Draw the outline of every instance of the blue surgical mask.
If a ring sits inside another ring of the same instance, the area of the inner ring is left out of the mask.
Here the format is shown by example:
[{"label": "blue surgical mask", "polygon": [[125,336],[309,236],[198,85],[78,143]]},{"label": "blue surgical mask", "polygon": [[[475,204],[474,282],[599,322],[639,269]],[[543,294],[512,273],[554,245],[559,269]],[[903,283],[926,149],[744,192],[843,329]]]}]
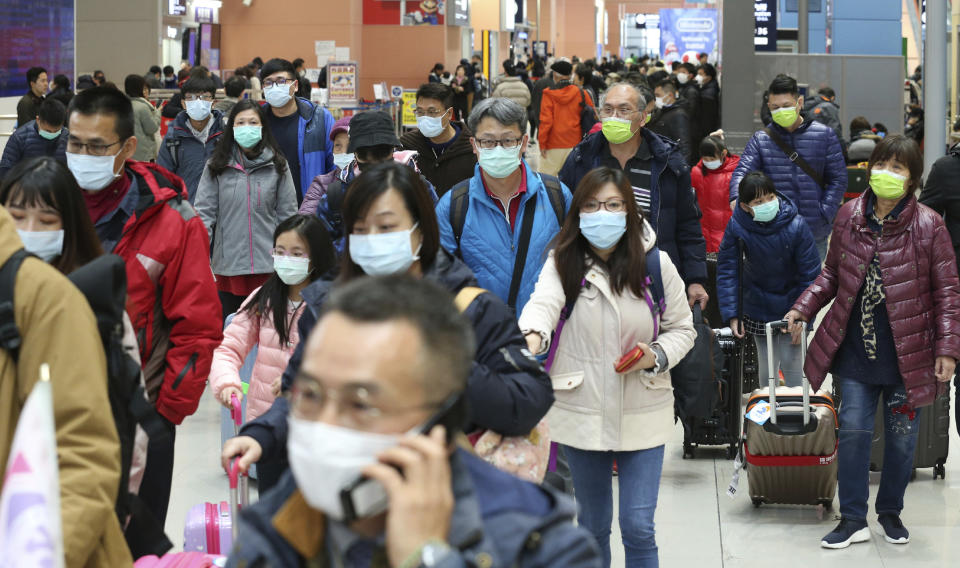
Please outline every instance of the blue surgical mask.
[{"label": "blue surgical mask", "polygon": [[242,125],[233,127],[234,139],[243,149],[250,149],[257,145],[262,140],[262,127],[258,125]]},{"label": "blue surgical mask", "polygon": [[335,165],[342,170],[346,169],[355,159],[355,153],[342,153],[340,154],[334,154],[333,157]]},{"label": "blue surgical mask", "polygon": [[84,190],[94,192],[102,190],[111,184],[123,172],[122,165],[120,172],[114,172],[114,163],[118,154],[103,156],[94,156],[67,152],[66,155],[68,168],[74,176],[80,188]]},{"label": "blue surgical mask", "polygon": [[294,285],[302,283],[309,276],[309,266],[310,262],[309,258],[302,258],[287,256],[273,255],[275,271],[280,279],[287,285]]},{"label": "blue surgical mask", "polygon": [[23,231],[18,229],[17,232],[27,252],[35,255],[45,262],[49,262],[53,259],[62,254],[64,238],[64,230],[44,231]]},{"label": "blue surgical mask", "polygon": [[410,241],[410,234],[419,227],[417,222],[411,229],[387,233],[364,235],[350,233],[348,246],[351,259],[368,275],[374,276],[401,273],[406,271],[415,261],[419,260],[419,252],[422,245],[415,252],[411,252]]},{"label": "blue surgical mask", "polygon": [[38,128],[38,132],[42,138],[51,141],[56,139],[61,135],[62,129],[58,130],[55,132],[49,132],[42,129]]},{"label": "blue surgical mask", "polygon": [[779,198],[775,198],[771,201],[751,208],[754,214],[754,220],[757,222],[763,223],[771,221],[775,218],[779,211]]},{"label": "blue surgical mask", "polygon": [[185,105],[187,114],[191,119],[199,122],[207,119],[211,115],[212,101],[205,101],[201,99],[195,100],[187,100]]},{"label": "blue surgical mask", "polygon": [[592,246],[600,250],[610,249],[618,243],[626,231],[626,212],[613,213],[605,210],[601,210],[591,213],[580,213],[580,231]]},{"label": "blue surgical mask", "polygon": [[288,84],[283,85],[275,84],[264,90],[264,97],[270,106],[276,108],[283,107],[289,102],[292,97],[290,94],[290,88]]},{"label": "blue surgical mask", "polygon": [[521,165],[520,150],[520,146],[510,149],[506,149],[500,146],[490,149],[479,149],[478,162],[483,171],[492,177],[500,179],[505,178],[512,174]]},{"label": "blue surgical mask", "polygon": [[444,129],[442,119],[446,114],[446,112],[440,117],[435,117],[423,116],[417,117],[417,126],[420,132],[427,138],[433,138],[440,135]]}]

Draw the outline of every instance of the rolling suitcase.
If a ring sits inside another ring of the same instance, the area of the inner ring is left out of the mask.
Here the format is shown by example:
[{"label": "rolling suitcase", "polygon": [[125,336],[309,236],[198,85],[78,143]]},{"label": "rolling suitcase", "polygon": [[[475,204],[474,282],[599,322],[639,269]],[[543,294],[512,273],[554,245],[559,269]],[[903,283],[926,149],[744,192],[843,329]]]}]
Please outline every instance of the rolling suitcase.
[{"label": "rolling suitcase", "polygon": [[742,357],[741,342],[735,338],[729,328],[713,330],[717,337],[722,351],[723,365],[715,386],[717,391],[714,408],[707,416],[690,419],[684,422],[684,442],[683,459],[695,458],[695,449],[700,446],[727,446],[727,459],[733,459],[736,453],[741,433],[741,413]]},{"label": "rolling suitcase", "polygon": [[237,520],[239,511],[249,503],[249,490],[246,476],[239,471],[238,462],[234,459],[229,473],[230,503],[224,501],[217,503],[206,502],[193,506],[187,514],[184,531],[184,552],[199,552],[215,555],[229,554],[237,537]]},{"label": "rolling suitcase", "polygon": [[[239,371],[242,388],[244,396],[240,403],[239,423],[231,409],[221,408],[221,449],[227,440],[238,435],[240,427],[246,414],[246,404],[247,400],[246,396],[258,352],[258,345],[254,345],[252,349],[245,359]],[[256,468],[255,464],[250,468],[249,478],[257,480]],[[225,328],[231,323],[236,314],[229,314],[225,321]]]},{"label": "rolling suitcase", "polygon": [[[831,506],[836,492],[837,478],[837,416],[832,397],[828,391],[822,390],[811,396],[809,382],[805,376],[802,387],[777,387],[777,377],[770,376],[767,388],[754,390],[748,402],[742,451],[748,470],[749,490],[754,506],[758,507],[764,503],[803,504]],[[774,374],[773,333],[785,329],[787,322],[773,322],[766,325],[768,353],[768,369]],[[805,334],[803,339],[801,365],[806,356],[807,339]]]},{"label": "rolling suitcase", "polygon": [[[950,422],[950,398],[949,392],[937,397],[932,405],[921,409],[919,419],[919,433],[914,458],[913,470],[921,468],[933,468],[933,478],[945,478],[945,463],[948,455]],[[873,439],[871,447],[870,466],[871,471],[881,471],[883,466],[884,446],[883,403],[882,398],[876,412]]]}]

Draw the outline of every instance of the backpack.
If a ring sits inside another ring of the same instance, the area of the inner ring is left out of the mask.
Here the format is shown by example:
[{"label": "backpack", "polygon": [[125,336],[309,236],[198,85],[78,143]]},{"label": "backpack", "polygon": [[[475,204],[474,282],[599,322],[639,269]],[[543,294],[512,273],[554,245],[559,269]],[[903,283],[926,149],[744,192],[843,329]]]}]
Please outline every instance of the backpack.
[{"label": "backpack", "polygon": [[328,219],[321,218],[328,226],[328,231],[333,239],[338,239],[342,234],[342,226],[343,222],[342,211],[343,204],[347,188],[343,181],[336,179],[328,186],[326,193],[328,210]]},{"label": "backpack", "polygon": [[598,121],[595,108],[587,104],[585,98],[585,93],[584,89],[580,88],[581,101],[580,120],[581,135],[584,137],[589,134],[593,127]]},{"label": "backpack", "polygon": [[[135,493],[130,492],[129,481],[132,463],[145,463],[147,446],[134,444],[138,424],[154,441],[168,435],[158,415],[148,401],[139,364],[128,355],[123,346],[125,305],[127,284],[125,263],[119,256],[107,254],[97,258],[68,275],[68,279],[84,294],[95,316],[105,352],[107,367],[108,395],[120,444],[121,458],[121,476],[115,508],[122,527],[126,527],[128,521],[138,520],[137,542],[142,544],[143,550],[131,550],[135,555],[139,552],[161,554],[173,546],[163,533],[163,528]],[[21,337],[14,318],[15,281],[21,264],[29,255],[23,248],[12,255],[0,269],[0,345],[17,363]]]},{"label": "backpack", "polygon": [[170,155],[171,163],[171,171],[176,172],[179,167],[179,149],[181,142],[176,136],[170,136],[165,142],[166,147]]}]

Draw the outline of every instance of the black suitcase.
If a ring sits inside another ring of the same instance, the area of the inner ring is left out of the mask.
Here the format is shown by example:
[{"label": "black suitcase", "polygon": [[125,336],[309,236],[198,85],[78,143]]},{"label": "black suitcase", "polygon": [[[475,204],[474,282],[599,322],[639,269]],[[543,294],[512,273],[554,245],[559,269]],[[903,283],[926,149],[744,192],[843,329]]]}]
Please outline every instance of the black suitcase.
[{"label": "black suitcase", "polygon": [[684,442],[683,459],[695,458],[695,449],[699,446],[727,446],[727,458],[732,459],[736,455],[741,429],[742,374],[743,370],[742,358],[744,341],[737,340],[728,329],[723,330],[715,329],[723,354],[723,365],[719,380],[716,383],[717,394],[712,412],[706,417],[684,420]]},{"label": "black suitcase", "polygon": [[[945,479],[945,464],[948,454],[950,422],[950,397],[948,393],[938,397],[933,404],[920,410],[918,439],[914,457],[914,476],[917,468],[933,468],[933,478]],[[870,460],[870,471],[881,471],[883,463],[884,448],[883,402],[881,397],[876,414]]]}]

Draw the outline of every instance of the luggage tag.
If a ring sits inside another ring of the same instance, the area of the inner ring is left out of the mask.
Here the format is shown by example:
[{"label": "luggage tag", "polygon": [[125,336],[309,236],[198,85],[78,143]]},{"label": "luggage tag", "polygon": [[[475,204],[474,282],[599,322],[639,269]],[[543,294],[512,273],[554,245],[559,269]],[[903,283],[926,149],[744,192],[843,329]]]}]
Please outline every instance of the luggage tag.
[{"label": "luggage tag", "polygon": [[746,415],[747,418],[761,426],[765,424],[770,419],[770,402],[762,401],[756,404]]},{"label": "luggage tag", "polygon": [[742,445],[740,449],[737,453],[734,463],[734,472],[732,476],[731,481],[726,492],[726,494],[729,498],[734,499],[739,486],[740,473],[744,465]]}]

